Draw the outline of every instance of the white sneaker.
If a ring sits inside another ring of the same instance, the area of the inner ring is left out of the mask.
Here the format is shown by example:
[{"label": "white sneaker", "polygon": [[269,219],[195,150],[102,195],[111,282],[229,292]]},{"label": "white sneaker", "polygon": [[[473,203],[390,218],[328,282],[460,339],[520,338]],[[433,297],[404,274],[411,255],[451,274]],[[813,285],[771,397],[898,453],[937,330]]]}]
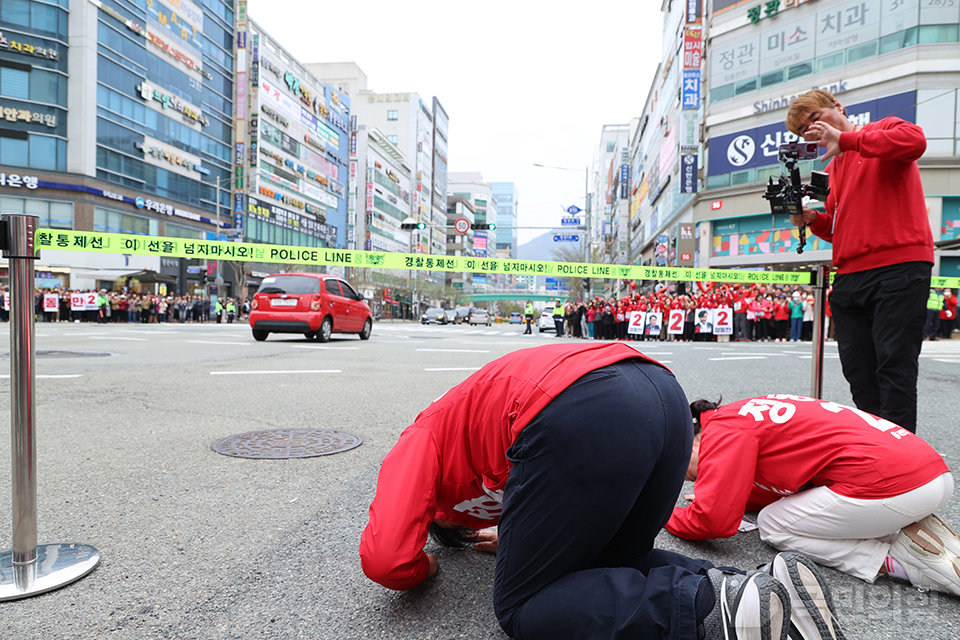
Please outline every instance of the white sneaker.
[{"label": "white sneaker", "polygon": [[909,537],[922,539],[926,545],[933,545],[937,553],[946,551],[960,557],[960,537],[935,514],[931,514],[906,529],[916,526],[916,535],[913,534],[912,530],[908,532]]},{"label": "white sneaker", "polygon": [[710,569],[707,574],[713,584],[717,600],[714,608],[703,622],[704,640],[787,640],[790,616],[790,603],[789,596],[784,586],[771,576],[758,572],[748,576],[728,573],[715,569]]},{"label": "white sneaker", "polygon": [[901,530],[890,548],[889,555],[899,562],[905,570],[911,583],[917,587],[960,595],[960,557],[944,546],[935,544],[918,533],[920,529],[919,523],[915,523]]},{"label": "white sneaker", "polygon": [[820,570],[813,561],[798,553],[786,552],[777,555],[769,566],[770,573],[785,586],[790,598],[791,610],[791,639],[806,640],[845,640],[845,636],[834,611],[832,596]]}]

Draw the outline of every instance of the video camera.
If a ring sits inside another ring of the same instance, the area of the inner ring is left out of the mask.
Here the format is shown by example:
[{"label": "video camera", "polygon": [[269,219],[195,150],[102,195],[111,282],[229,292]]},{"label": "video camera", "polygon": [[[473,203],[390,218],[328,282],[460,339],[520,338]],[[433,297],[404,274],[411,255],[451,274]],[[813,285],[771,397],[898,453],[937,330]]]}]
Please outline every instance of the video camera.
[{"label": "video camera", "polygon": [[[777,182],[770,176],[763,198],[770,202],[771,212],[775,214],[803,215],[803,197],[808,196],[824,203],[829,193],[829,174],[813,170],[809,184],[801,184],[800,173],[797,167],[798,161],[818,158],[819,151],[817,142],[783,143],[778,147],[778,160],[786,166],[789,176],[781,174]],[[802,255],[806,240],[806,224],[802,222],[799,228],[799,242],[797,253]]]}]

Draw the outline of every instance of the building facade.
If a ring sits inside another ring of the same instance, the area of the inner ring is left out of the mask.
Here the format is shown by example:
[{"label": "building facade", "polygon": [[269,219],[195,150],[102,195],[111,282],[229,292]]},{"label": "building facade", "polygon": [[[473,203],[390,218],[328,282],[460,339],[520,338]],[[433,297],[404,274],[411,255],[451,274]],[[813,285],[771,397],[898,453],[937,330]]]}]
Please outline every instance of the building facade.
[{"label": "building facade", "polygon": [[246,139],[235,144],[234,223],[243,230],[244,241],[299,246],[346,248],[348,242],[347,203],[350,139],[350,99],[336,88],[318,80],[253,20],[238,32],[238,42],[246,45],[238,50],[238,57],[250,56],[249,72],[238,76],[238,130],[244,130]]},{"label": "building facade", "polygon": [[[4,117],[0,130],[0,204],[3,213],[38,214],[42,227],[196,238],[218,238],[220,230],[231,229],[230,184],[233,134],[234,3],[206,0],[201,5],[190,2],[98,0],[68,5],[31,0],[5,0],[0,6],[0,103]],[[194,292],[203,285],[203,267],[196,261],[54,251],[43,251],[38,266],[51,282],[78,289],[131,285],[124,274],[149,268],[178,278],[173,290]]]},{"label": "building facade", "polygon": [[[854,124],[866,124],[892,115],[922,126],[927,137],[927,150],[919,162],[935,242],[956,238],[960,231],[960,118],[957,107],[960,78],[960,5],[933,0],[893,3],[869,0],[855,2],[828,0],[786,3],[782,6],[757,9],[753,4],[714,0],[709,10],[709,70],[705,79],[706,189],[694,208],[699,230],[701,264],[717,267],[788,267],[831,260],[831,246],[814,236],[801,256],[796,254],[798,235],[785,217],[773,217],[761,196],[767,179],[781,174],[776,151],[780,144],[798,139],[783,126],[786,109],[793,97],[818,86],[832,92],[843,105]],[[934,274],[960,276],[960,254],[938,251]],[[825,165],[817,160],[799,163],[805,178]]]},{"label": "building facade", "polygon": [[517,186],[512,182],[491,182],[493,196],[497,203],[497,217],[495,222],[497,227],[496,256],[503,259],[516,259],[518,255],[518,210],[519,198]]},{"label": "building facade", "polygon": [[[473,206],[474,214],[474,224],[480,225],[489,224],[497,224],[498,204],[493,194],[492,184],[484,181],[481,172],[449,172],[447,181],[448,195],[459,196],[469,200]],[[491,230],[471,230],[467,232],[473,235],[473,255],[480,257],[497,257],[498,228]],[[501,287],[500,274],[473,274],[472,280],[475,292]]]}]

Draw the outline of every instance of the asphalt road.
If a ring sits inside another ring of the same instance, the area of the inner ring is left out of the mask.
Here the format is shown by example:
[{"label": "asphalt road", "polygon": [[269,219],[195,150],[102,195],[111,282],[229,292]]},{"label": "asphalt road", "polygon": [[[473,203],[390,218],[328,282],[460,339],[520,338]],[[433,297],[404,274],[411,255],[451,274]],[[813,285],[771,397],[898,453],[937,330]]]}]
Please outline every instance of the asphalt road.
[{"label": "asphalt road", "polygon": [[[440,574],[412,592],[391,592],[364,579],[356,551],[380,462],[402,431],[429,402],[488,362],[510,351],[558,340],[551,334],[521,336],[520,326],[458,327],[378,322],[369,341],[337,336],[325,346],[296,336],[274,336],[257,344],[246,325],[37,325],[37,350],[110,353],[102,357],[42,357],[37,360],[39,519],[39,542],[77,542],[95,545],[103,555],[100,566],[83,580],[50,594],[0,604],[0,636],[7,638],[503,638],[492,608],[493,556],[428,547],[439,556]],[[674,370],[689,398],[734,399],[769,393],[810,394],[811,345],[800,343],[664,343],[633,343]],[[960,598],[920,591],[886,578],[871,586],[833,570],[825,570],[850,639],[960,639]],[[960,377],[960,342],[925,343],[921,364],[919,432],[955,467],[960,467],[956,406]],[[363,446],[337,455],[287,461],[245,460],[214,454],[209,445],[221,437],[264,429],[295,427],[334,429],[362,436]],[[719,541],[688,543],[663,532],[657,546],[747,569],[770,559],[775,553],[752,532]],[[0,436],[0,547],[10,548],[9,439]],[[827,345],[824,397],[843,403],[851,402],[833,345]],[[960,530],[960,510],[956,497],[940,515]],[[9,386],[0,390],[0,411],[9,412]],[[0,344],[7,345],[7,325],[0,325]]]}]

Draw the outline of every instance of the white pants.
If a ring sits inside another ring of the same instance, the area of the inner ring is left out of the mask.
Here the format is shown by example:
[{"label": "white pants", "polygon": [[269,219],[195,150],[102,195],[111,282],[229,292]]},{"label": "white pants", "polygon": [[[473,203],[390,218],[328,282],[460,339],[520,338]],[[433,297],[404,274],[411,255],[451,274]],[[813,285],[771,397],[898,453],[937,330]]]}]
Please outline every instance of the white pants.
[{"label": "white pants", "polygon": [[935,512],[948,502],[953,493],[954,483],[951,473],[945,473],[920,487],[897,496],[880,499],[859,499],[842,496],[825,487],[817,487],[782,499],[760,510],[757,523],[761,539],[779,550],[799,552],[822,565],[832,567],[873,584],[899,530]]}]

